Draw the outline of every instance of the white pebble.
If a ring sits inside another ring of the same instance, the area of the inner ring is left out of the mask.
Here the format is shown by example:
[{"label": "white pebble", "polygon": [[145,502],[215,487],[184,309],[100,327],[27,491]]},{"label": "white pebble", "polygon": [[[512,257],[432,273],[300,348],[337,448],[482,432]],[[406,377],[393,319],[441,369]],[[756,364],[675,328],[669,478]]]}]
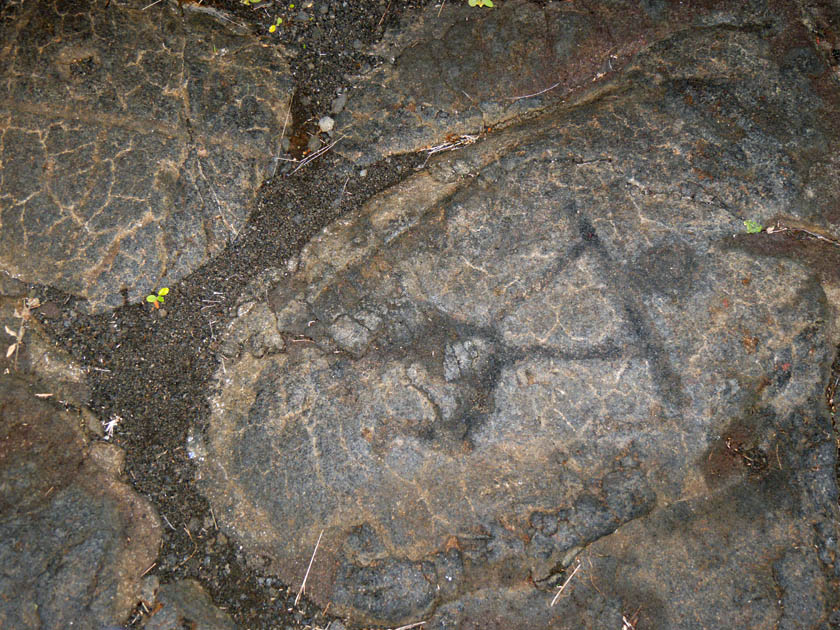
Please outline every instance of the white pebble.
[{"label": "white pebble", "polygon": [[327,133],[331,131],[334,127],[335,123],[334,119],[328,116],[323,116],[319,121],[319,127],[321,131]]}]

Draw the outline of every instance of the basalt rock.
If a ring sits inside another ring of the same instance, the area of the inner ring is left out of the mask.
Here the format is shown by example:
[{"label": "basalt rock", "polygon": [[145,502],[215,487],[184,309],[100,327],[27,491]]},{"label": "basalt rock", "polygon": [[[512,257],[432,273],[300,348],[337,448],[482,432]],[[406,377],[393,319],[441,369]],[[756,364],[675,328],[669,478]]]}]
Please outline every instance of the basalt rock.
[{"label": "basalt rock", "polygon": [[0,579],[0,626],[25,630],[46,630],[54,628],[100,628],[120,625],[141,599],[141,576],[154,563],[160,539],[160,525],[151,505],[120,480],[123,454],[117,447],[100,440],[90,445],[80,425],[80,416],[60,408],[59,403],[37,397],[39,391],[9,374],[0,377],[0,556],[4,566]]},{"label": "basalt rock", "polygon": [[23,281],[47,284],[88,299],[96,311],[141,298],[157,287],[177,281],[223,248],[242,228],[257,186],[272,172],[291,92],[287,66],[277,49],[260,43],[229,18],[197,3],[111,1],[10,3],[0,13],[0,226],[0,268]]},{"label": "basalt rock", "polygon": [[[651,43],[610,80],[578,98],[431,162],[422,171],[330,226],[306,246],[297,262],[276,273],[268,298],[246,306],[227,343],[199,465],[200,482],[221,525],[242,542],[255,565],[298,583],[320,538],[306,593],[356,623],[397,625],[422,620],[431,628],[619,628],[624,622],[660,628],[818,627],[836,607],[837,499],[834,437],[823,394],[837,339],[837,279],[826,260],[837,260],[840,220],[836,212],[840,98],[833,74],[796,20],[711,19]],[[778,230],[746,235],[747,218]],[[800,254],[822,246],[823,265]],[[569,579],[554,608],[552,596]]]}]

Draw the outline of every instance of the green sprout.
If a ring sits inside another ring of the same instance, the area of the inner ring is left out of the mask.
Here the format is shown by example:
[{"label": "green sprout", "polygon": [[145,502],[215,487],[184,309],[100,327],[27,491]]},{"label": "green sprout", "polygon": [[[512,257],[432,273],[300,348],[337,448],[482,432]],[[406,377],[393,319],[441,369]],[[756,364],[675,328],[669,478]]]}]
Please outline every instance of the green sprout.
[{"label": "green sprout", "polygon": [[146,297],[146,301],[154,304],[154,306],[156,309],[160,308],[160,304],[164,303],[165,299],[163,298],[169,293],[169,289],[167,287],[163,287],[155,293],[151,294]]},{"label": "green sprout", "polygon": [[745,226],[748,234],[754,234],[762,232],[764,230],[763,226],[759,223],[755,221],[750,219],[743,222]]},{"label": "green sprout", "polygon": [[474,7],[478,6],[479,7],[486,7],[493,8],[494,6],[492,0],[468,0],[469,6]]},{"label": "green sprout", "polygon": [[241,0],[242,4],[249,6],[253,4],[257,4],[262,0]]},{"label": "green sprout", "polygon": [[282,23],[283,21],[282,17],[278,17],[276,20],[275,24],[274,24],[269,27],[269,32],[273,34]]}]

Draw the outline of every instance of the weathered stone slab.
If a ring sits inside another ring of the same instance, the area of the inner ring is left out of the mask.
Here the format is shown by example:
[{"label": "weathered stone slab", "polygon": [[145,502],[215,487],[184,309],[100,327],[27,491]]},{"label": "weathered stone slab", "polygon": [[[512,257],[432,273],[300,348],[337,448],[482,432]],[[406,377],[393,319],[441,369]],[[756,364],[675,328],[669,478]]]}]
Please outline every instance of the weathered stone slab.
[{"label": "weathered stone slab", "polygon": [[[254,562],[294,584],[301,579],[323,530],[306,589],[314,599],[358,623],[395,625],[426,619],[430,628],[622,628],[623,617],[661,628],[790,627],[799,618],[808,628],[825,621],[836,602],[837,495],[834,438],[822,391],[838,337],[836,306],[826,296],[836,285],[795,259],[755,254],[749,243],[776,243],[778,234],[742,235],[745,221],[795,220],[838,238],[840,222],[826,196],[837,191],[830,167],[840,111],[831,73],[801,35],[758,23],[713,23],[653,43],[608,84],[579,103],[498,133],[440,161],[328,228],[309,244],[264,300],[244,306],[227,345],[199,467],[200,482],[220,522],[248,548]],[[579,574],[554,609],[548,603],[581,560]]]},{"label": "weathered stone slab", "polygon": [[156,599],[158,606],[155,613],[148,621],[145,626],[148,630],[168,630],[186,625],[195,630],[237,630],[229,615],[214,606],[209,596],[195,580],[186,579],[163,585],[158,591]]},{"label": "weathered stone slab", "polygon": [[25,281],[47,284],[88,299],[96,311],[120,304],[123,289],[130,300],[140,299],[158,285],[175,282],[219,251],[242,227],[256,188],[272,168],[292,92],[287,67],[276,48],[261,44],[247,33],[231,31],[235,24],[194,3],[157,3],[143,10],[148,1],[10,3],[0,13],[0,167],[0,268]]},{"label": "weathered stone slab", "polygon": [[89,446],[79,426],[79,417],[35,396],[38,392],[8,373],[0,378],[0,558],[4,567],[0,577],[0,626],[25,630],[46,630],[56,628],[103,628],[120,624],[140,599],[142,575],[154,562],[160,538],[160,524],[150,504],[119,479],[123,455],[117,447],[101,441]]},{"label": "weathered stone slab", "polygon": [[[798,17],[796,2],[772,7],[765,3],[737,3],[718,1],[687,3],[676,0],[597,2],[582,3],[561,1],[536,3],[525,0],[506,0],[491,10],[477,10],[460,1],[429,5],[421,15],[410,15],[402,28],[390,33],[372,52],[383,61],[351,84],[347,104],[337,119],[334,135],[339,141],[334,150],[364,165],[388,155],[470,142],[490,128],[500,127],[561,102],[572,100],[614,77],[638,51],[690,25],[700,28],[723,24],[734,27],[750,24],[768,28]],[[817,3],[806,3],[801,17],[821,38],[824,56],[831,60],[837,28]]]}]

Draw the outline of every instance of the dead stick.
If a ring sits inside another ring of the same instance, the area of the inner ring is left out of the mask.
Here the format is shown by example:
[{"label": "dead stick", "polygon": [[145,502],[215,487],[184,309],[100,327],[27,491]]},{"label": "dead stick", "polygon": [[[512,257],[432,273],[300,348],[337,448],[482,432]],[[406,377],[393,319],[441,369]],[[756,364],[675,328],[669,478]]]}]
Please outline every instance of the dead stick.
[{"label": "dead stick", "polygon": [[550,607],[553,607],[556,603],[560,595],[579,569],[581,565],[579,561],[578,563],[573,571],[561,586],[551,602]]},{"label": "dead stick", "polygon": [[305,590],[305,586],[318,549],[324,530],[321,530],[312,555],[301,586],[297,594],[296,598],[294,602],[294,606],[297,606],[300,599]]}]

